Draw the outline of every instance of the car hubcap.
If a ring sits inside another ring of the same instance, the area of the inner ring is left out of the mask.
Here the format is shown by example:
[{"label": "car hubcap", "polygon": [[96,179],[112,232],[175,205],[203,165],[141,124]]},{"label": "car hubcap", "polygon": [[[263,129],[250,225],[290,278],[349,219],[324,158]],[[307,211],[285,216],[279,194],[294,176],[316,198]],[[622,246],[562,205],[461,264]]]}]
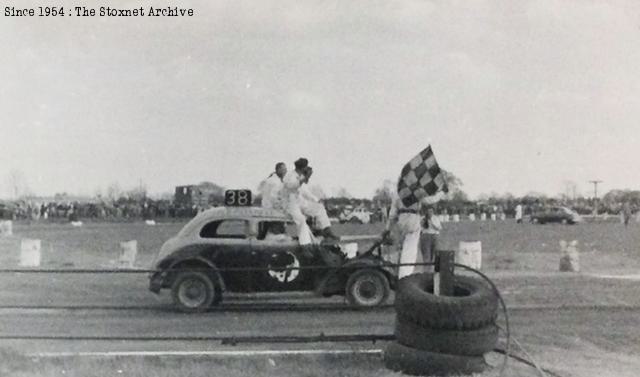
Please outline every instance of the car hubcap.
[{"label": "car hubcap", "polygon": [[354,287],[355,295],[363,304],[374,304],[378,302],[382,297],[382,290],[379,282],[377,278],[370,276],[366,276],[356,282]]},{"label": "car hubcap", "polygon": [[180,300],[185,306],[190,307],[197,307],[203,304],[206,300],[207,293],[206,292],[206,286],[202,281],[193,279],[189,279],[184,281],[180,286],[178,296]]}]

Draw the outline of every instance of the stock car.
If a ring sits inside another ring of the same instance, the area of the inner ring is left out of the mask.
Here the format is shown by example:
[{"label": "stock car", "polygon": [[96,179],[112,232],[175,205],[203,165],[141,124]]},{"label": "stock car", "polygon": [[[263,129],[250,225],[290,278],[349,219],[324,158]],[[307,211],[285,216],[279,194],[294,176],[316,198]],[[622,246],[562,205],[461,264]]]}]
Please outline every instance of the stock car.
[{"label": "stock car", "polygon": [[301,246],[293,235],[277,240],[267,240],[267,230],[274,225],[295,234],[295,226],[290,217],[277,210],[254,207],[230,207],[226,206],[209,209],[199,214],[184,226],[177,235],[164,243],[155,261],[155,271],[150,276],[149,290],[158,294],[162,289],[169,289],[176,308],[185,312],[201,312],[221,302],[223,292],[265,292],[312,291],[321,296],[345,295],[351,305],[362,307],[377,306],[386,301],[397,280],[392,267],[382,258],[379,246],[382,239],[366,252],[349,258],[339,245],[312,244]]}]

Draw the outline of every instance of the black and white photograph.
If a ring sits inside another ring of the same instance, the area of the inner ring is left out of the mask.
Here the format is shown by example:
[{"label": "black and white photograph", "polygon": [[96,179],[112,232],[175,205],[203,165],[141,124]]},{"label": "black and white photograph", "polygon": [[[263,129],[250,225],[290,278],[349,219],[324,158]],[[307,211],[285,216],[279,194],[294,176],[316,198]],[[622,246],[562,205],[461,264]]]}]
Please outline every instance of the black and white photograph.
[{"label": "black and white photograph", "polygon": [[0,0],[0,377],[208,376],[385,377],[416,376],[533,377],[637,377],[640,373],[640,175],[633,161],[640,161],[640,1],[625,0]]}]

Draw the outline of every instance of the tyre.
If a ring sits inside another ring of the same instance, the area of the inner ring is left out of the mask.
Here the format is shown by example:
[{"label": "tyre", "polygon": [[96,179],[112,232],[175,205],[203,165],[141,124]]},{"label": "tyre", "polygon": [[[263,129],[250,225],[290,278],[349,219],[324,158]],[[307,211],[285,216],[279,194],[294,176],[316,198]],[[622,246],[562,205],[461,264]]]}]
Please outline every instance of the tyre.
[{"label": "tyre", "polygon": [[347,281],[345,289],[345,294],[348,301],[351,305],[362,307],[373,307],[384,303],[388,297],[390,292],[390,287],[389,282],[385,274],[378,270],[369,268],[357,270],[350,275]]},{"label": "tyre", "polygon": [[465,356],[444,354],[415,349],[403,345],[396,342],[390,342],[385,349],[383,357],[385,366],[389,369],[412,375],[443,375],[466,375],[483,372],[487,365],[482,356]]},{"label": "tyre", "polygon": [[217,304],[221,299],[222,295],[221,289],[218,284],[214,283],[210,277],[205,272],[194,272],[189,271],[185,272],[180,272],[176,277],[172,285],[172,296],[174,304],[181,312],[203,312],[213,305]]},{"label": "tyre", "polygon": [[435,329],[478,329],[493,323],[497,317],[498,301],[497,297],[488,285],[483,281],[475,278],[464,276],[455,276],[454,287],[454,296],[437,296],[433,294],[433,273],[428,273],[410,275],[400,280],[396,292],[395,307],[399,316],[418,325]]},{"label": "tyre", "polygon": [[498,336],[498,327],[493,324],[477,329],[469,330],[453,330],[433,329],[420,326],[406,320],[399,315],[396,322],[395,331],[396,341],[401,344],[411,348],[427,351],[439,353],[469,356],[481,356],[493,350],[497,344]]}]

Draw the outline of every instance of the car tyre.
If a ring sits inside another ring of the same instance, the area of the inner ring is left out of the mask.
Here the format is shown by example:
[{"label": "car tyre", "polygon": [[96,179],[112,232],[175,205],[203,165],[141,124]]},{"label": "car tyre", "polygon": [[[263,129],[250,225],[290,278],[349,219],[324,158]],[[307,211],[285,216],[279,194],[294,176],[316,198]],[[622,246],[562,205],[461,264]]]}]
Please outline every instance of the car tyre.
[{"label": "car tyre", "polygon": [[498,328],[494,323],[478,329],[468,330],[453,330],[433,329],[417,325],[410,320],[406,320],[400,315],[398,315],[395,327],[395,334],[397,342],[411,348],[440,353],[468,356],[480,356],[493,350],[497,344],[498,336]]},{"label": "car tyre", "polygon": [[345,289],[345,294],[348,301],[351,305],[359,307],[372,307],[380,305],[386,301],[390,292],[390,284],[385,274],[379,270],[369,268],[357,270],[350,275],[347,281]]},{"label": "car tyre", "polygon": [[437,296],[433,294],[433,273],[428,273],[410,275],[401,279],[398,283],[398,287],[396,291],[395,308],[397,313],[407,320],[421,326],[436,329],[478,329],[495,322],[497,317],[498,303],[497,296],[485,282],[476,278],[465,276],[455,276],[454,287],[454,296]]},{"label": "car tyre", "polygon": [[222,295],[220,286],[212,280],[210,276],[203,272],[191,271],[186,271],[178,273],[171,287],[173,301],[178,310],[189,313],[200,312],[204,312],[210,307],[220,302]]},{"label": "car tyre", "polygon": [[436,375],[440,376],[455,375],[469,375],[475,373],[479,373],[485,370],[487,364],[482,356],[465,356],[437,353],[411,348],[396,342],[390,342],[385,349],[383,356],[384,364],[388,369],[401,372],[412,375]]}]

